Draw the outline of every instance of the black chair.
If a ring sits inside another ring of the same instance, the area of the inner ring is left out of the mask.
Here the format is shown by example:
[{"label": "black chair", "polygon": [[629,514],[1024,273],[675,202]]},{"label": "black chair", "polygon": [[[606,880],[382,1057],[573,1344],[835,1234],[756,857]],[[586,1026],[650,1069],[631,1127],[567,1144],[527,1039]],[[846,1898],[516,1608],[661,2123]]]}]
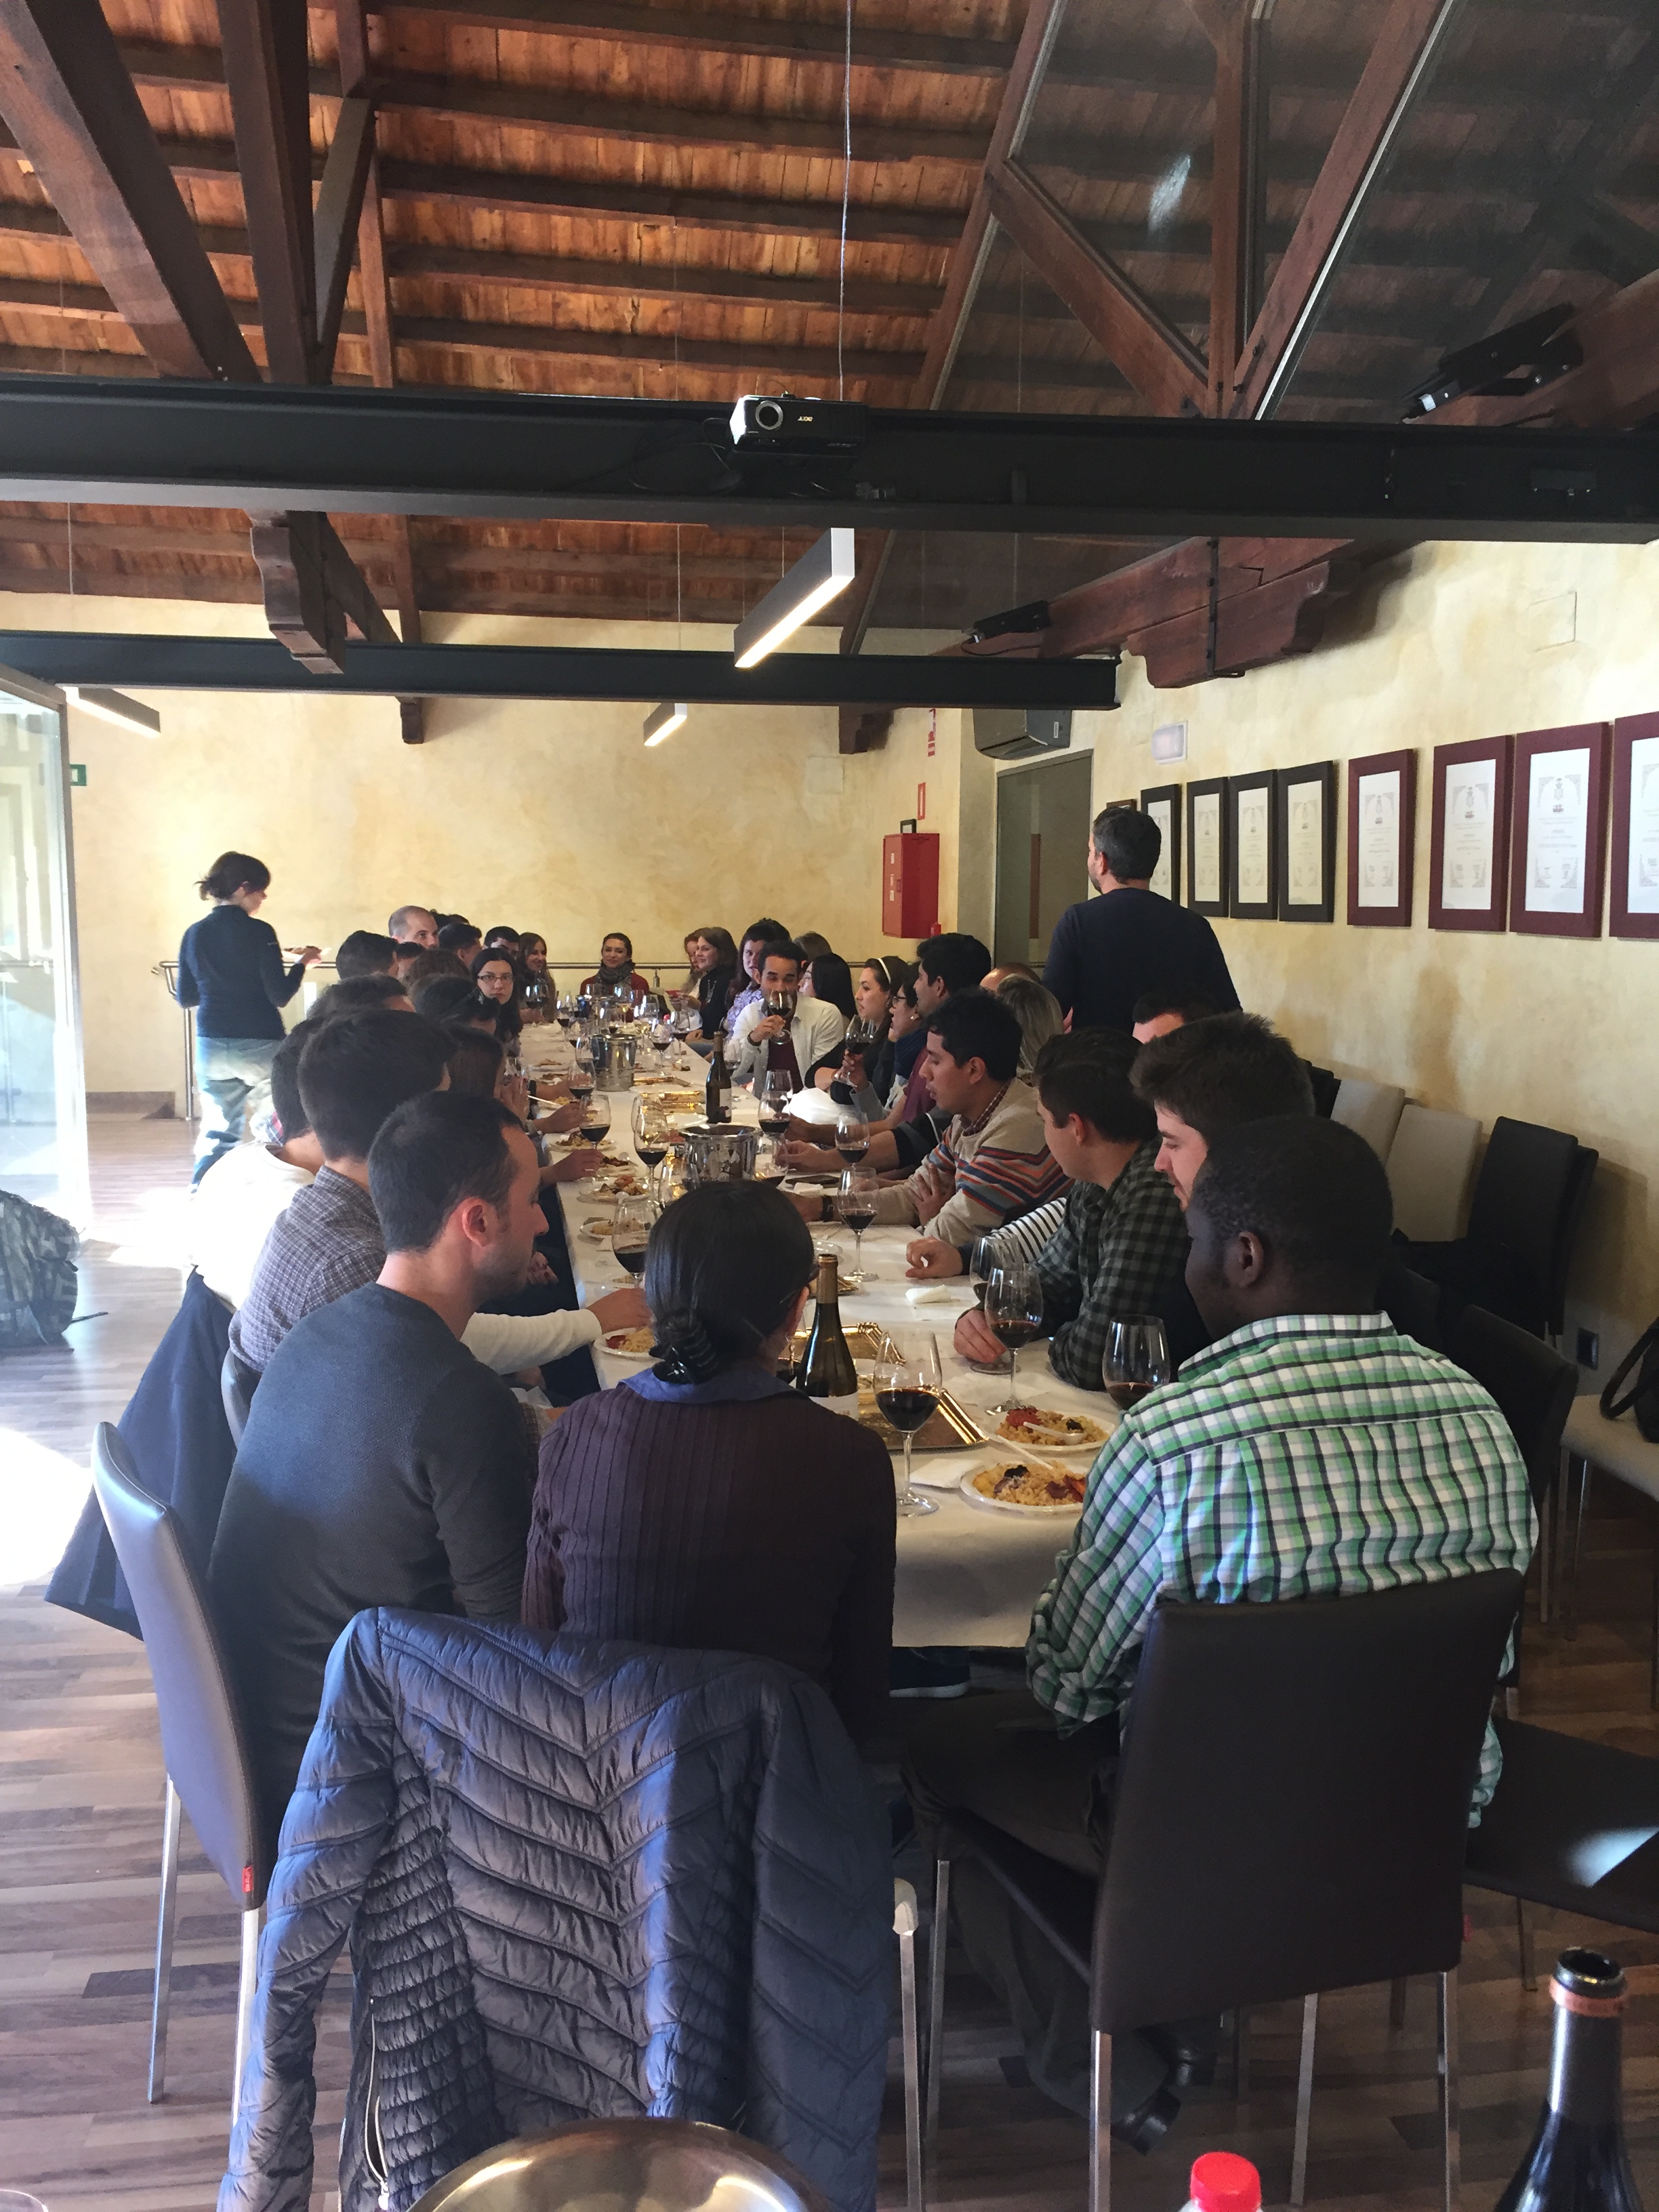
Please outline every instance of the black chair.
[{"label": "black chair", "polygon": [[1659,1760],[1522,1723],[1501,1718],[1497,1723],[1504,1763],[1496,1792],[1479,1826],[1469,1832],[1465,1875],[1468,1884],[1516,1899],[1522,1978],[1530,1988],[1534,1981],[1530,1943],[1520,1907],[1533,1903],[1650,1933],[1659,1933]]},{"label": "black chair", "polygon": [[1459,2183],[1455,1974],[1462,1937],[1462,1885],[1468,1820],[1485,1723],[1523,1578],[1506,1570],[1334,1601],[1159,1606],[1140,1658],[1117,1778],[1109,1850],[1098,1882],[1053,1863],[968,1810],[951,1811],[941,1843],[931,1966],[927,2129],[936,2137],[942,2048],[943,1966],[950,1856],[973,1855],[1091,1990],[1090,2207],[1109,2204],[1109,2089],[1113,2034],[1300,1996],[1304,2011],[1291,2203],[1304,2201],[1318,1992],[1428,1972],[1438,1975],[1447,2205],[1455,2204]]},{"label": "black chair", "polygon": [[1480,1304],[1536,1335],[1559,1336],[1564,1325],[1565,1284],[1577,1233],[1598,1157],[1569,1133],[1500,1116],[1495,1122],[1474,1191],[1466,1235],[1454,1243],[1412,1246],[1413,1265],[1441,1284],[1453,1301]]},{"label": "black chair", "polygon": [[240,1363],[233,1347],[227,1347],[221,1373],[221,1395],[227,1421],[234,1443],[240,1449],[247,1422],[252,1395],[259,1379],[258,1374]]},{"label": "black chair", "polygon": [[148,2098],[156,2102],[163,2094],[174,1923],[181,1803],[187,1808],[202,1849],[229,1887],[242,1917],[231,2118],[235,2120],[256,1981],[258,1941],[270,1866],[263,1845],[253,1781],[234,1694],[197,1577],[181,1545],[174,1514],[141,1488],[122,1438],[111,1424],[99,1424],[93,1444],[93,1482],[136,1612],[153,1674],[167,1776]]},{"label": "black chair", "polygon": [[1492,1395],[1509,1426],[1526,1462],[1534,1505],[1540,1521],[1540,1619],[1547,1623],[1551,1615],[1553,1589],[1553,1502],[1559,1472],[1562,1434],[1578,1388],[1578,1369],[1540,1339],[1478,1306],[1466,1306],[1448,1324],[1444,1346],[1447,1355]]}]

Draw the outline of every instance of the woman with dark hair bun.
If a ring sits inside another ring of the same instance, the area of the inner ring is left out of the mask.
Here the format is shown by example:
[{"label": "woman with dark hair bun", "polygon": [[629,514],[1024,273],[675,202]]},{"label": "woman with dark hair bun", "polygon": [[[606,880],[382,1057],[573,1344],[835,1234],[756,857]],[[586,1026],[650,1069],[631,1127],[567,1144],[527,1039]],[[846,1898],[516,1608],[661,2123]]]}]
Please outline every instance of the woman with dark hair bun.
[{"label": "woman with dark hair bun", "polygon": [[570,1407],[543,1441],[522,1601],[524,1621],[590,1638],[641,1641],[684,1649],[733,1650],[779,1660],[810,1675],[828,1691],[856,1742],[882,1723],[888,1698],[896,1522],[891,1461],[873,1433],[786,1387],[775,1372],[805,1305],[815,1265],[811,1235],[789,1200],[767,1185],[702,1185],[665,1211],[650,1233],[643,1281],[653,1322],[656,1365]]},{"label": "woman with dark hair bun", "polygon": [[242,1139],[246,1124],[258,1119],[270,1106],[270,1064],[286,1031],[279,1012],[298,992],[307,967],[321,957],[315,945],[301,948],[286,969],[279,940],[270,925],[255,918],[270,890],[270,871],[253,855],[230,851],[221,854],[198,884],[201,897],[213,902],[211,912],[185,930],[179,955],[178,1002],[196,1011],[196,1073],[204,1107],[192,1176],[192,1188],[216,1161]]}]

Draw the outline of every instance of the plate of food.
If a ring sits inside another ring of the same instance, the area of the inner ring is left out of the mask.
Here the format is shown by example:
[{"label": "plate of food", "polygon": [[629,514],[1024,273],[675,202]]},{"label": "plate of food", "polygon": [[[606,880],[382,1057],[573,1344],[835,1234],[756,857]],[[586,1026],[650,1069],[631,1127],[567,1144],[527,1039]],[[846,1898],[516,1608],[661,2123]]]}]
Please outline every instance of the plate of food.
[{"label": "plate of food", "polygon": [[642,1175],[634,1171],[613,1170],[600,1174],[593,1181],[593,1191],[600,1196],[646,1195],[647,1186]]},{"label": "plate of food", "polygon": [[969,1504],[988,1510],[1031,1515],[1077,1515],[1085,1501],[1086,1478],[1083,1474],[1060,1465],[1033,1459],[1000,1462],[963,1473],[957,1486]]},{"label": "plate of food", "polygon": [[648,1325],[606,1334],[602,1340],[608,1352],[624,1357],[645,1358],[652,1355],[654,1334],[653,1328]]},{"label": "plate of food", "polygon": [[595,1243],[607,1243],[612,1233],[614,1224],[611,1217],[606,1215],[594,1215],[584,1218],[579,1225],[579,1235]]},{"label": "plate of food", "polygon": [[999,1440],[1029,1448],[1097,1450],[1111,1433],[1104,1425],[1093,1419],[1024,1404],[1007,1409],[994,1433]]}]

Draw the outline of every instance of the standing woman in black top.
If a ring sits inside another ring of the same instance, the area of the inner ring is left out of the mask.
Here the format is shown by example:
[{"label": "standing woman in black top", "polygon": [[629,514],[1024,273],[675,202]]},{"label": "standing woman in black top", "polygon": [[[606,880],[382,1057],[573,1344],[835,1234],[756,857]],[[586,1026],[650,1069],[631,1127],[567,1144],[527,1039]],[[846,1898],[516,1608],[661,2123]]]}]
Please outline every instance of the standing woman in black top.
[{"label": "standing woman in black top", "polygon": [[319,947],[306,945],[286,969],[280,944],[270,925],[254,919],[269,890],[271,873],[260,860],[229,851],[219,856],[198,885],[201,896],[213,902],[211,911],[185,931],[179,953],[179,1003],[196,1011],[196,1069],[203,1105],[191,1185],[243,1137],[245,1122],[258,1119],[270,1105],[270,1064],[286,1032],[279,1009],[294,999],[307,966],[320,957]]}]

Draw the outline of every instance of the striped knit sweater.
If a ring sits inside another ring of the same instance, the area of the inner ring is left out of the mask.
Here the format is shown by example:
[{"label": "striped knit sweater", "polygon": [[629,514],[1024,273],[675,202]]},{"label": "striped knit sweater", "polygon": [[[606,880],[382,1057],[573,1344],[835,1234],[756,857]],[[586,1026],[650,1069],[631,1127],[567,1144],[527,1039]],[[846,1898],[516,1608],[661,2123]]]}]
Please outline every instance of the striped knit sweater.
[{"label": "striped knit sweater", "polygon": [[[1024,1082],[1012,1081],[982,1125],[968,1131],[958,1115],[920,1170],[941,1170],[954,1181],[955,1191],[929,1224],[930,1235],[961,1245],[1000,1225],[1012,1216],[1065,1193],[1068,1181],[1048,1152],[1035,1091]],[[911,1181],[878,1193],[878,1220],[915,1224],[921,1218]]]}]

